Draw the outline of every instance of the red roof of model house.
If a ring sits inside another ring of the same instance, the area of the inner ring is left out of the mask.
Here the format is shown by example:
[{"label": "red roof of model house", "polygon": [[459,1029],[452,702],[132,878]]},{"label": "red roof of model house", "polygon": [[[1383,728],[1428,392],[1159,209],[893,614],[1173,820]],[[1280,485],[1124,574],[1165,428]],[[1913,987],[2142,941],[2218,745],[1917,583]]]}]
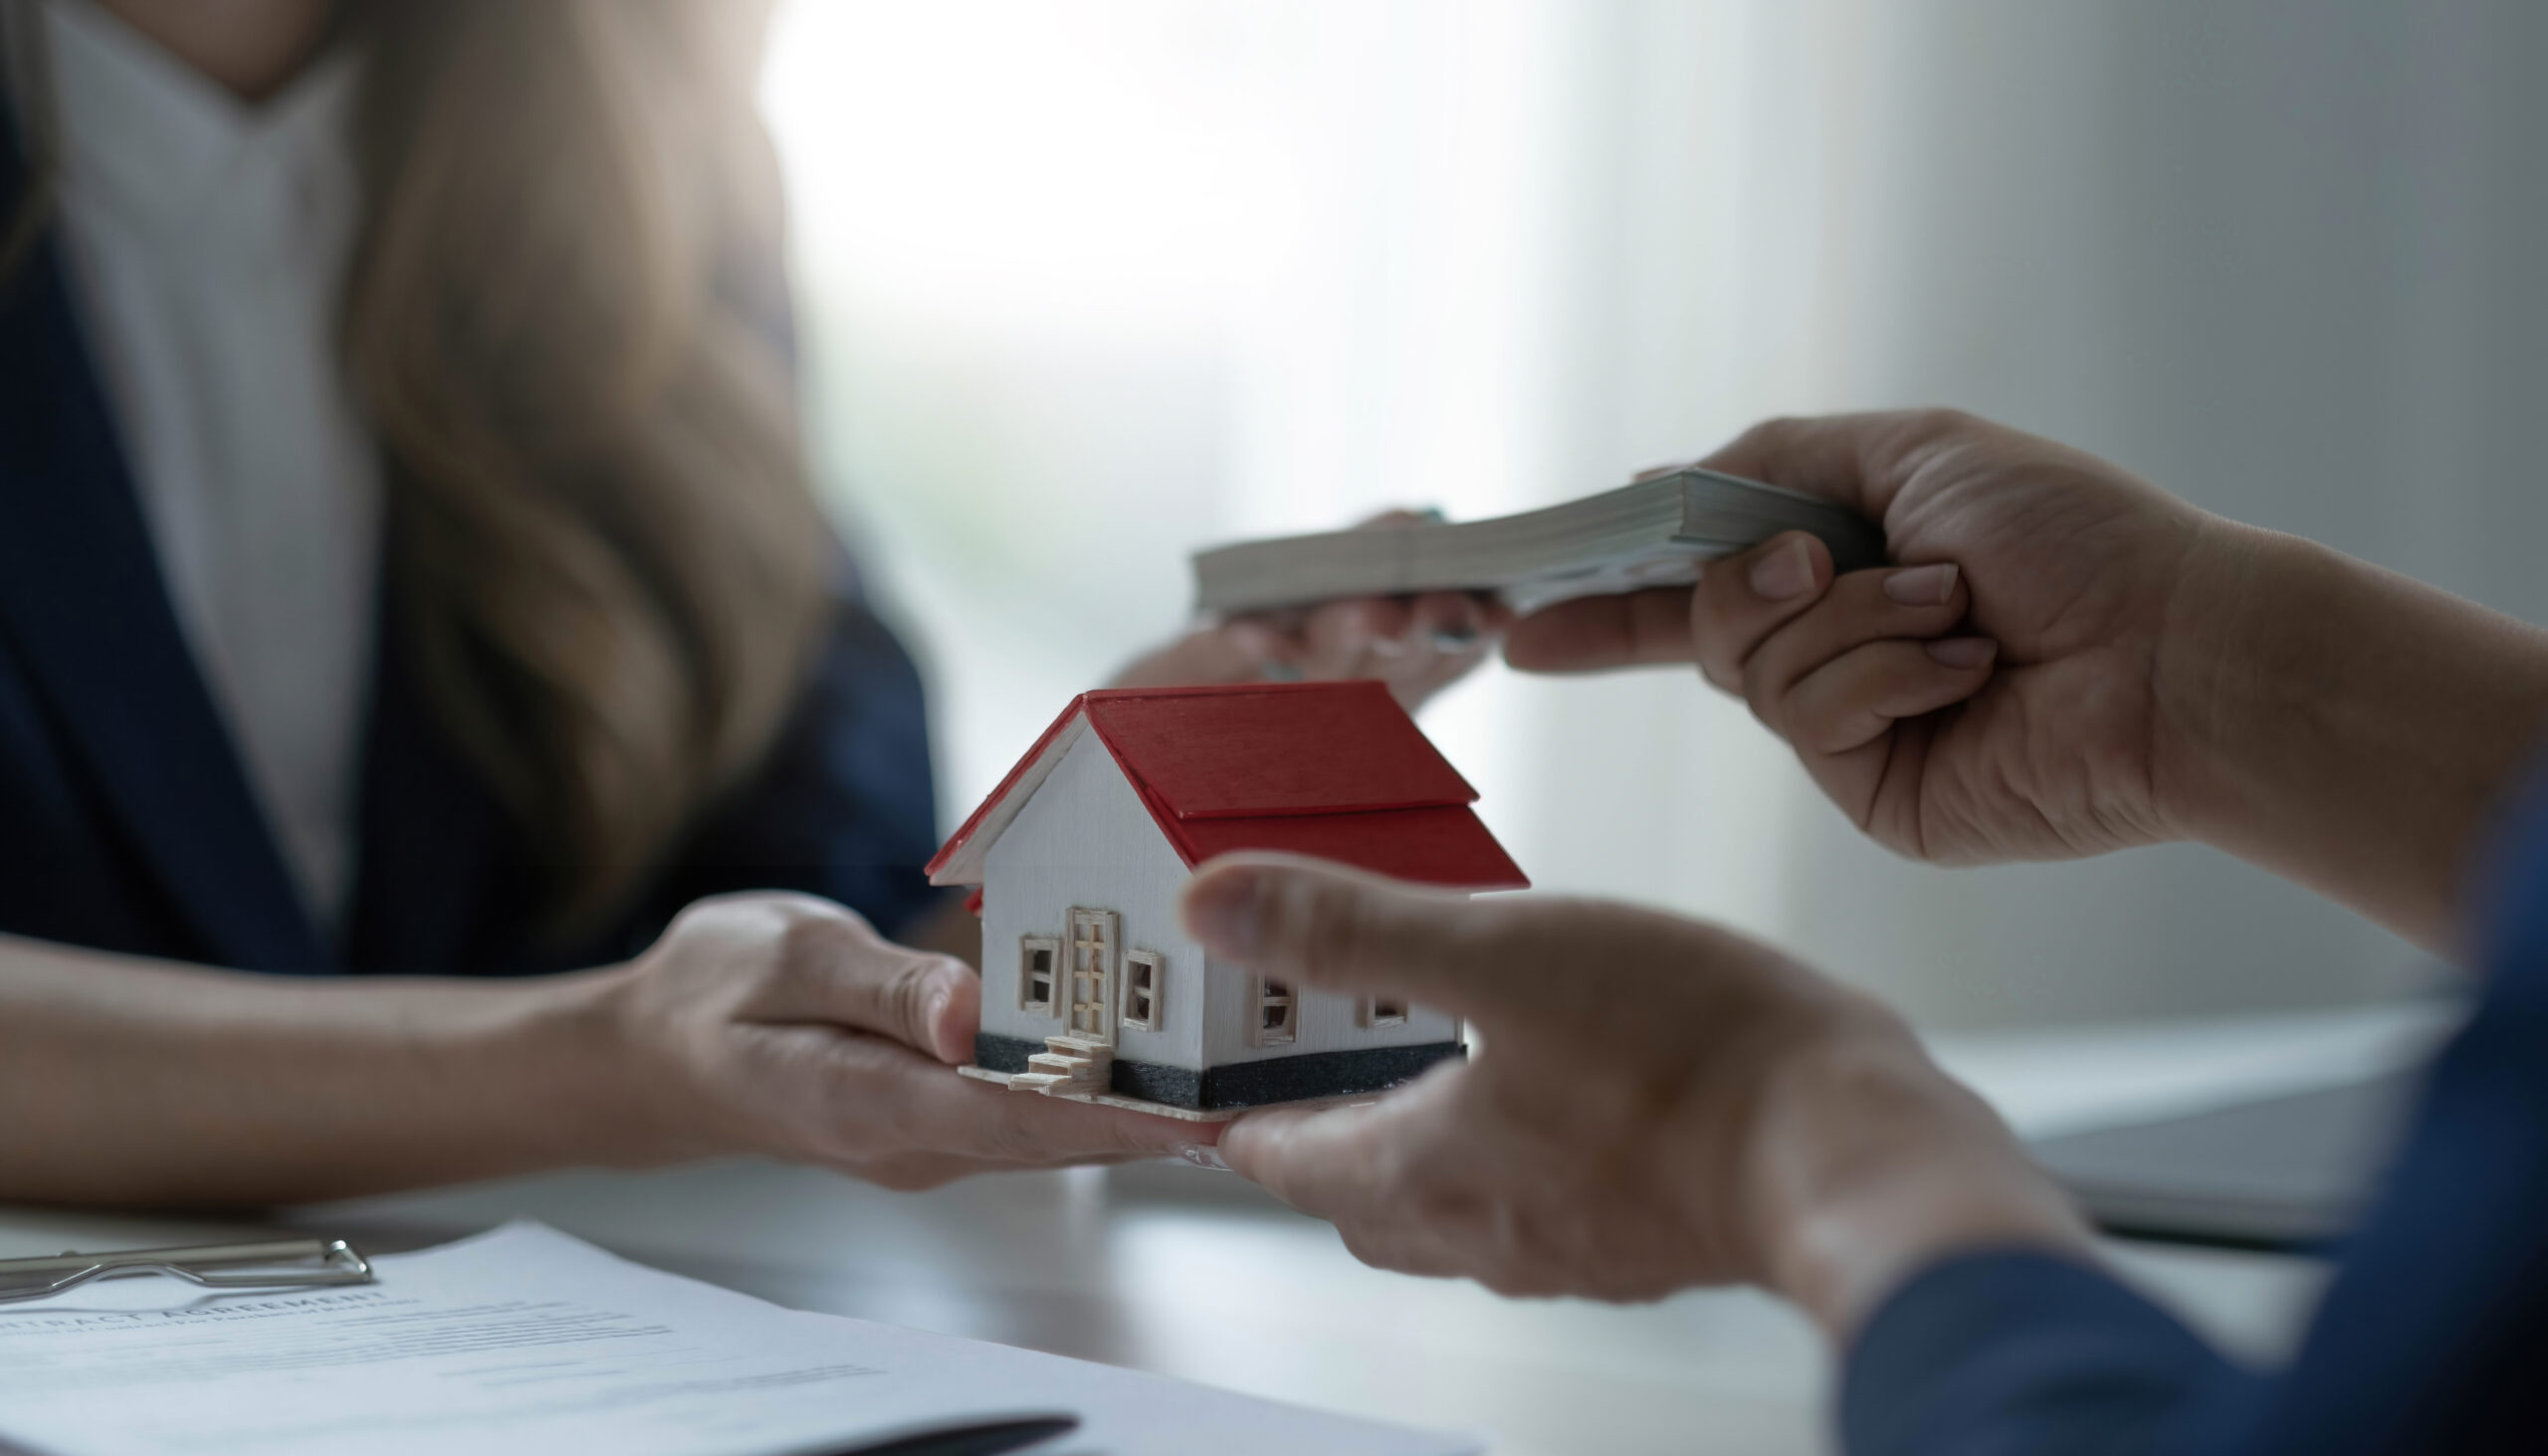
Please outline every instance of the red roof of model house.
[{"label": "red roof of model house", "polygon": [[1279,851],[1337,861],[1399,879],[1474,890],[1524,888],[1529,882],[1469,807],[1479,795],[1454,771],[1380,683],[1353,682],[1092,691],[1077,698],[927,866],[934,885],[979,885],[988,850],[1084,731],[1095,733],[1128,778],[1161,830],[1190,868],[1219,854],[1244,850]]}]

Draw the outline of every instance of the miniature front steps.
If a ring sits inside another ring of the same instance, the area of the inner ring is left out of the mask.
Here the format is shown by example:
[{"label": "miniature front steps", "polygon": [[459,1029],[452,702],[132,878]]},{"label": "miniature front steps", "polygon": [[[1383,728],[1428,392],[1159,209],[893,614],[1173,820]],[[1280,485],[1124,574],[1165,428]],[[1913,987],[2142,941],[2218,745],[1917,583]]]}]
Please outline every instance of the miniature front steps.
[{"label": "miniature front steps", "polygon": [[1110,1091],[1113,1050],[1109,1045],[1068,1036],[1055,1036],[1047,1039],[1047,1051],[1029,1057],[1026,1071],[1013,1075],[1008,1084],[1011,1091],[1031,1091],[1081,1096],[1100,1096]]}]

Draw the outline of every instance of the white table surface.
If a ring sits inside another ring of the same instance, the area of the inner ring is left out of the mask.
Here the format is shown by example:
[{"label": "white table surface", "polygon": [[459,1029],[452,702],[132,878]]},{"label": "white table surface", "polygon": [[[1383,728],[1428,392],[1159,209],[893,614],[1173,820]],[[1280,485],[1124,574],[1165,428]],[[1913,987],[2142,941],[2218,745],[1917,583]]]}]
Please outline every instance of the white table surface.
[{"label": "white table surface", "polygon": [[[823,1171],[727,1162],[645,1174],[578,1171],[295,1211],[267,1220],[202,1220],[0,1207],[0,1256],[203,1241],[286,1225],[350,1236],[376,1252],[421,1246],[519,1217],[535,1218],[637,1259],[801,1308],[852,1315],[1115,1362],[1266,1396],[1415,1423],[1487,1430],[1507,1456],[1722,1452],[1764,1456],[1826,1450],[1830,1360],[1807,1324],[1775,1302],[1748,1291],[1697,1292],[1643,1308],[1500,1299],[1470,1285],[1393,1276],[1358,1265],[1329,1227],[1289,1212],[1234,1177],[1173,1164],[981,1178],[923,1195],[892,1194]],[[2448,1018],[2427,1007],[1941,1040],[1938,1052],[2026,1132],[2039,1134],[2320,1084],[2393,1067],[2430,1045]],[[2311,1261],[2262,1255],[2115,1245],[2118,1267],[2209,1333],[2248,1355],[2269,1358],[2286,1348],[2324,1279]]]}]

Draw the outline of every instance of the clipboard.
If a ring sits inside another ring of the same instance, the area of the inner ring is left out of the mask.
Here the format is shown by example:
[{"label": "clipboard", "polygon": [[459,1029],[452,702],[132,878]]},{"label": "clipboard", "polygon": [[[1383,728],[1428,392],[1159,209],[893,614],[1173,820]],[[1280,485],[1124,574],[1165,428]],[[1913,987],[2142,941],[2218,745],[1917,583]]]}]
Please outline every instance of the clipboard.
[{"label": "clipboard", "polygon": [[[173,1277],[206,1289],[225,1291],[276,1291],[374,1284],[378,1279],[368,1259],[345,1239],[297,1239],[92,1253],[70,1251],[54,1256],[0,1260],[0,1305],[44,1299],[96,1281],[152,1275]],[[1041,1444],[1077,1429],[1077,1417],[1057,1414],[1033,1418],[961,1423],[942,1430],[843,1449],[837,1456],[996,1456]]]},{"label": "clipboard", "polygon": [[211,1290],[260,1291],[372,1284],[377,1279],[367,1258],[344,1239],[299,1239],[94,1253],[66,1252],[57,1256],[0,1260],[0,1304],[43,1299],[97,1280],[152,1275],[171,1276]]}]

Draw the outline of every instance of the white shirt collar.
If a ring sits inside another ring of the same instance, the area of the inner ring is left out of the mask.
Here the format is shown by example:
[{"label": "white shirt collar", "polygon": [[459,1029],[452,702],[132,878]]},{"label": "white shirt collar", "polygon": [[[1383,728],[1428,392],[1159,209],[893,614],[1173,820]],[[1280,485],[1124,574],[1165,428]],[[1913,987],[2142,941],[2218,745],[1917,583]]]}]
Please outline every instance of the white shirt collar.
[{"label": "white shirt collar", "polygon": [[62,228],[90,344],[105,379],[170,597],[284,852],[319,917],[330,920],[345,902],[357,859],[361,710],[368,679],[382,494],[376,449],[348,393],[334,343],[339,291],[360,208],[350,129],[357,72],[351,52],[325,58],[265,104],[247,105],[87,0],[47,0],[41,7],[54,73]]},{"label": "white shirt collar", "polygon": [[229,236],[250,251],[290,249],[289,239],[311,237],[314,222],[347,217],[354,192],[349,129],[358,69],[350,52],[323,57],[271,101],[255,106],[242,102],[89,0],[59,0],[44,7],[51,50],[64,184],[85,203],[127,227],[167,240],[212,245]]}]

